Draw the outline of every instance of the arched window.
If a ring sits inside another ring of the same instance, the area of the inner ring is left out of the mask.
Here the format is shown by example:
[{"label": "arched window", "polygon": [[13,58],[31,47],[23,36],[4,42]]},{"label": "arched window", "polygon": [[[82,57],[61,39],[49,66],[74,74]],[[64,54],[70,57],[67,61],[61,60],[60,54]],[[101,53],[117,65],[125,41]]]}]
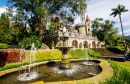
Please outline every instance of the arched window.
[{"label": "arched window", "polygon": [[87,30],[90,32],[90,29]]},{"label": "arched window", "polygon": [[84,48],[88,48],[88,42],[86,41],[84,41]]},{"label": "arched window", "polygon": [[72,45],[73,46],[76,48],[78,48],[78,42],[75,40],[73,40]]}]

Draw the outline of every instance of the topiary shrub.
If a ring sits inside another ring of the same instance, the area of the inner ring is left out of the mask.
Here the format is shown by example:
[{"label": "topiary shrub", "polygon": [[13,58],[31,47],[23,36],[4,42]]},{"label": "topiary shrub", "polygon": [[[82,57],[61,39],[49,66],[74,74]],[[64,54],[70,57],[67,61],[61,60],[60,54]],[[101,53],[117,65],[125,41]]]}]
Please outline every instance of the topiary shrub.
[{"label": "topiary shrub", "polygon": [[54,41],[52,41],[51,46],[54,47],[55,47],[55,45]]},{"label": "topiary shrub", "polygon": [[63,46],[63,44],[61,40],[59,43],[59,46]]},{"label": "topiary shrub", "polygon": [[79,45],[80,47],[81,49],[83,45],[81,41]]},{"label": "topiary shrub", "polygon": [[89,49],[91,45],[91,44],[90,42],[89,45]]},{"label": "topiary shrub", "polygon": [[5,43],[0,43],[0,49],[5,49],[9,47],[9,45]]}]

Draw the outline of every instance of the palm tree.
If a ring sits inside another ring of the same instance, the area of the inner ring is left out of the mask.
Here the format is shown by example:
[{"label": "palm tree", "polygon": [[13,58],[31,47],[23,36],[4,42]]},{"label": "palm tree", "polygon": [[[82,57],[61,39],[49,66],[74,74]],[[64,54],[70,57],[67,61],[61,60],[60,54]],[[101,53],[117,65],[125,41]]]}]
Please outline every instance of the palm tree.
[{"label": "palm tree", "polygon": [[128,11],[129,10],[125,9],[125,6],[119,4],[117,8],[113,8],[112,11],[114,11],[110,14],[111,15],[109,16],[114,15],[114,17],[116,17],[118,13],[119,17],[121,26],[123,39],[125,42],[125,37],[124,36],[122,23],[121,18],[121,13],[124,12]]}]

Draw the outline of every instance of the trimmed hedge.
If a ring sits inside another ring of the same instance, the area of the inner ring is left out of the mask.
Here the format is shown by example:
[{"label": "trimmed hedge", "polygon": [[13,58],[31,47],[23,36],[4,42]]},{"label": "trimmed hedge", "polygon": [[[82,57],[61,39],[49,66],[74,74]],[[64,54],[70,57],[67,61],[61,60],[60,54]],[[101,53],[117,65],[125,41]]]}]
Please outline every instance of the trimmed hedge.
[{"label": "trimmed hedge", "polygon": [[[37,51],[35,55],[35,59],[36,57],[35,61],[44,60],[52,60],[61,59],[62,57],[62,51],[57,50],[55,51]],[[32,55],[31,54],[31,52],[29,52],[28,56]]]},{"label": "trimmed hedge", "polygon": [[8,44],[4,43],[0,43],[0,49],[6,49],[10,46]]},{"label": "trimmed hedge", "polygon": [[93,57],[101,56],[102,55],[98,53],[93,50],[92,50],[88,48],[89,49],[82,49],[70,50],[68,51],[68,55],[67,53],[69,59],[74,59],[83,58],[87,58],[88,55],[88,58]]}]

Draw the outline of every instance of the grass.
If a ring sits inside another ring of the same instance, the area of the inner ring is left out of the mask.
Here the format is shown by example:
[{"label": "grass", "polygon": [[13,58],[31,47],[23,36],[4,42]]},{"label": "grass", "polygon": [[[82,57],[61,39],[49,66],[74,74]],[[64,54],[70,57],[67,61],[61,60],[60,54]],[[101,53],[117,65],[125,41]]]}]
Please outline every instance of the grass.
[{"label": "grass", "polygon": [[121,62],[117,62],[116,60],[116,63],[120,65],[126,69],[130,72],[130,61]]},{"label": "grass", "polygon": [[[105,80],[105,81],[100,82],[99,84],[130,84],[130,63],[129,65],[128,67],[126,64],[127,63],[119,62],[121,63],[118,62],[109,60],[110,64],[111,62],[111,67],[113,67],[114,71],[114,75],[110,78]],[[126,68],[126,66],[127,66],[127,67]],[[129,64],[130,62],[129,63],[128,61]]]}]

